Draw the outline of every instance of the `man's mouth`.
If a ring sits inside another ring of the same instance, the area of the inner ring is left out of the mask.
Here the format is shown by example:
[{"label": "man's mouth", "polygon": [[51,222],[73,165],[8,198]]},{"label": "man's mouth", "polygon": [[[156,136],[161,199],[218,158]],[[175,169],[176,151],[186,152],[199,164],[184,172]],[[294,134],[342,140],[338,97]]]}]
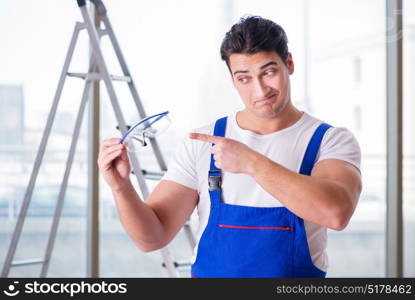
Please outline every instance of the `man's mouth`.
[{"label": "man's mouth", "polygon": [[254,104],[257,105],[265,104],[269,103],[273,101],[275,96],[277,95],[275,94],[273,94],[269,96],[265,98],[264,98],[254,101]]}]

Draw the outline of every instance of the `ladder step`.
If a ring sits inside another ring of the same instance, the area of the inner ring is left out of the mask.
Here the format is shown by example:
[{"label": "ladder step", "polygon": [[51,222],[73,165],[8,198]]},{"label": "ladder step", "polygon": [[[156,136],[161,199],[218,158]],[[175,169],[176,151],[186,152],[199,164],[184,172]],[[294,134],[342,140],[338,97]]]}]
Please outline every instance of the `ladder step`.
[{"label": "ladder step", "polygon": [[70,77],[73,77],[85,79],[86,75],[86,73],[81,73],[69,72],[66,74]]},{"label": "ladder step", "polygon": [[159,177],[160,179],[164,176],[165,172],[159,171],[148,171],[143,169],[142,171],[143,175],[148,176]]},{"label": "ladder step", "polygon": [[[191,266],[191,262],[180,262],[174,261],[173,263],[176,268],[182,268]],[[166,267],[166,265],[163,261],[162,266],[165,267]]]},{"label": "ladder step", "polygon": [[36,264],[40,264],[45,262],[45,260],[43,259],[29,259],[31,260],[27,260],[13,261],[11,265],[14,266],[20,266]]},{"label": "ladder step", "polygon": [[[69,72],[68,72],[67,75],[71,77],[74,77],[84,79],[95,80],[99,80],[103,79],[102,75],[99,73],[94,72],[90,73]],[[131,77],[127,76],[110,75],[110,78],[115,81],[118,81],[131,82]]]},{"label": "ladder step", "polygon": [[115,81],[120,81],[131,82],[131,77],[127,76],[126,76],[110,75],[111,79]]},{"label": "ladder step", "polygon": [[[142,170],[142,173],[145,179],[154,180],[159,180],[164,176],[165,172],[157,171],[152,171]],[[130,172],[133,174],[134,174],[134,171]]]},{"label": "ladder step", "polygon": [[104,36],[108,34],[108,31],[105,29],[97,29],[97,32],[100,37]]}]

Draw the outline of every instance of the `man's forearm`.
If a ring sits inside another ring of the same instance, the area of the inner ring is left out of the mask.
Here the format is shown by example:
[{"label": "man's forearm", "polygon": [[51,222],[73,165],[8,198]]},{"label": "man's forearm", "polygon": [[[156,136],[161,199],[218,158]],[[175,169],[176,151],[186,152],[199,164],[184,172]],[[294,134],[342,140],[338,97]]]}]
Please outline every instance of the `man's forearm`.
[{"label": "man's forearm", "polygon": [[269,193],[277,199],[286,207],[301,218],[326,227],[339,230],[344,228],[353,210],[353,205],[345,188],[335,181],[299,174],[287,169],[264,156],[256,153],[255,162],[249,174]]},{"label": "man's forearm", "polygon": [[131,183],[129,183],[119,190],[111,190],[115,199],[120,220],[125,229],[133,240],[141,250],[146,252],[158,249],[163,245],[165,237],[163,226],[154,210],[151,207],[141,200]]}]

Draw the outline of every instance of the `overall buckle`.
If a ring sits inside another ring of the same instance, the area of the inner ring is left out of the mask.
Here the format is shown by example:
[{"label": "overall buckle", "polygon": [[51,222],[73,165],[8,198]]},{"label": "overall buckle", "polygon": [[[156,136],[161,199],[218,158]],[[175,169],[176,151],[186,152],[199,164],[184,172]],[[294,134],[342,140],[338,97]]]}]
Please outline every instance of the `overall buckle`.
[{"label": "overall buckle", "polygon": [[221,191],[221,187],[222,179],[220,170],[210,170],[209,173],[208,179],[209,191],[213,191],[216,190]]}]

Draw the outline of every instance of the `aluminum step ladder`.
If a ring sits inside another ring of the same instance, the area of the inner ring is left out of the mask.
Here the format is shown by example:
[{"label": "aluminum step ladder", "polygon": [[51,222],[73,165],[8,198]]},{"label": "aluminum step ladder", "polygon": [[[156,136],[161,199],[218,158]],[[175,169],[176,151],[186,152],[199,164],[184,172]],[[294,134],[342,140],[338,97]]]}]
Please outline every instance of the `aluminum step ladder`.
[{"label": "aluminum step ladder", "polygon": [[[101,0],[89,0],[94,4],[99,20],[105,25],[104,29],[96,28],[88,12],[86,0],[77,0],[84,22],[76,22],[75,26],[52,105],[41,140],[32,171],[12,237],[1,275],[1,277],[7,277],[11,267],[38,264],[42,264],[40,277],[46,277],[48,270],[62,210],[70,172],[81,127],[83,117],[91,85],[94,81],[103,80],[105,84],[118,124],[117,128],[124,134],[130,128],[126,123],[113,86],[113,81],[122,81],[127,83],[140,117],[145,119],[146,115],[134,83],[107,15],[106,9]],[[54,120],[66,77],[74,77],[84,79],[85,83],[80,105],[77,115],[74,130],[68,155],[64,174],[59,192],[44,258],[13,261],[16,250],[41,164]],[[142,169],[136,155],[130,155],[133,173],[137,180],[144,199],[148,199],[149,193],[146,180],[160,180],[167,168],[158,144],[156,138],[150,138],[150,144],[158,162],[161,171],[148,171]],[[68,72],[70,64],[79,34],[82,30],[86,30],[92,47],[89,69],[87,73]],[[100,38],[108,35],[122,70],[123,74],[119,76],[110,74],[106,65],[100,45]],[[159,250],[162,256],[162,266],[166,268],[170,277],[180,277],[178,268],[190,265],[190,263],[176,262],[167,246]],[[191,248],[195,248],[195,238],[188,220],[183,228]]]}]

